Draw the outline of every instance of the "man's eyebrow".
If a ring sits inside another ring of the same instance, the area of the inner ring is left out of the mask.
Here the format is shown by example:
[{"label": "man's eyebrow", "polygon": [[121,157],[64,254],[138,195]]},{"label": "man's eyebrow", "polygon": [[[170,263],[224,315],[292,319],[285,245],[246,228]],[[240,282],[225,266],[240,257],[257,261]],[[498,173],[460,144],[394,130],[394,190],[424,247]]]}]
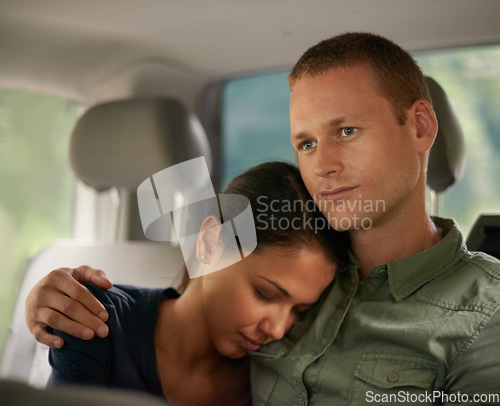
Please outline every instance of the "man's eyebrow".
[{"label": "man's eyebrow", "polygon": [[295,134],[293,134],[291,136],[291,141],[294,142],[299,142],[305,139],[307,139],[311,137],[307,134],[303,132]]},{"label": "man's eyebrow", "polygon": [[288,291],[282,287],[277,283],[263,276],[259,275],[258,276],[274,286],[288,298],[290,298],[291,297]]},{"label": "man's eyebrow", "polygon": [[342,118],[338,118],[334,119],[331,120],[326,123],[325,128],[330,129],[328,128],[333,128],[337,127],[346,121],[346,120],[343,116]]}]

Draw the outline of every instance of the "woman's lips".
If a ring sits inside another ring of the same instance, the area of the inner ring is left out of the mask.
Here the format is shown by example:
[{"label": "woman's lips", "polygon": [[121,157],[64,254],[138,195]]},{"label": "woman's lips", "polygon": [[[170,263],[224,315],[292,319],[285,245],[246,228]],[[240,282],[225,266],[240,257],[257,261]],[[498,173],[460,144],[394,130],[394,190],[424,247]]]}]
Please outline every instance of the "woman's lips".
[{"label": "woman's lips", "polygon": [[254,340],[251,339],[242,334],[241,333],[243,340],[243,346],[250,351],[255,351],[259,349],[263,344],[258,341]]}]

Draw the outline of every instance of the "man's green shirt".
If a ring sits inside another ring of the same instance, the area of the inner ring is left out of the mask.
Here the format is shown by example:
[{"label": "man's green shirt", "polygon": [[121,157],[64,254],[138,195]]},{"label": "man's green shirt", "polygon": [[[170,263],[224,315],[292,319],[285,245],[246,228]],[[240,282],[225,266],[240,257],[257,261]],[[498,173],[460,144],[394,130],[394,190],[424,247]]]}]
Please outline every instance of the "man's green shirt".
[{"label": "man's green shirt", "polygon": [[252,384],[254,405],[326,405],[401,404],[416,405],[457,403],[462,404],[500,403],[500,261],[485,254],[467,251],[462,236],[454,221],[435,218],[435,224],[442,229],[444,238],[432,248],[407,258],[375,267],[369,276],[359,282],[356,263],[348,270],[338,273],[335,281],[316,306],[299,321],[287,337],[271,344],[252,354]]}]

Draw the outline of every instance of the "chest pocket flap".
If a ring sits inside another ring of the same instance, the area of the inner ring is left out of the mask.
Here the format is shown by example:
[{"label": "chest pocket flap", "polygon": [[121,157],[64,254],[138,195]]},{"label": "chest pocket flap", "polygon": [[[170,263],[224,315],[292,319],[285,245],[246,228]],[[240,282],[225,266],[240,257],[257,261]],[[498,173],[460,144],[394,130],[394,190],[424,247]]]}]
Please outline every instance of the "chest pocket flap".
[{"label": "chest pocket flap", "polygon": [[385,354],[364,354],[355,369],[355,376],[365,382],[383,389],[402,387],[411,387],[425,389],[431,388],[437,374],[437,363],[427,359],[412,356]]}]

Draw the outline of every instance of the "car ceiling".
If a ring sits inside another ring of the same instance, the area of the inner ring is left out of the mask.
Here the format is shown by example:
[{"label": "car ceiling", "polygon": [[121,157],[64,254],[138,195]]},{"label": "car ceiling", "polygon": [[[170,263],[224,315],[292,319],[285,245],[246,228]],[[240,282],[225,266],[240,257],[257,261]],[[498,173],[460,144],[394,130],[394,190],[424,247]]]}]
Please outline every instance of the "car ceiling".
[{"label": "car ceiling", "polygon": [[344,31],[369,31],[387,36],[411,51],[416,50],[481,44],[500,43],[500,1],[495,0],[13,0],[0,0],[0,86],[17,87],[63,95],[89,105],[108,99],[156,94],[176,95],[192,106],[196,97],[206,84],[233,76],[265,70],[290,67],[306,48],[320,40]]}]

